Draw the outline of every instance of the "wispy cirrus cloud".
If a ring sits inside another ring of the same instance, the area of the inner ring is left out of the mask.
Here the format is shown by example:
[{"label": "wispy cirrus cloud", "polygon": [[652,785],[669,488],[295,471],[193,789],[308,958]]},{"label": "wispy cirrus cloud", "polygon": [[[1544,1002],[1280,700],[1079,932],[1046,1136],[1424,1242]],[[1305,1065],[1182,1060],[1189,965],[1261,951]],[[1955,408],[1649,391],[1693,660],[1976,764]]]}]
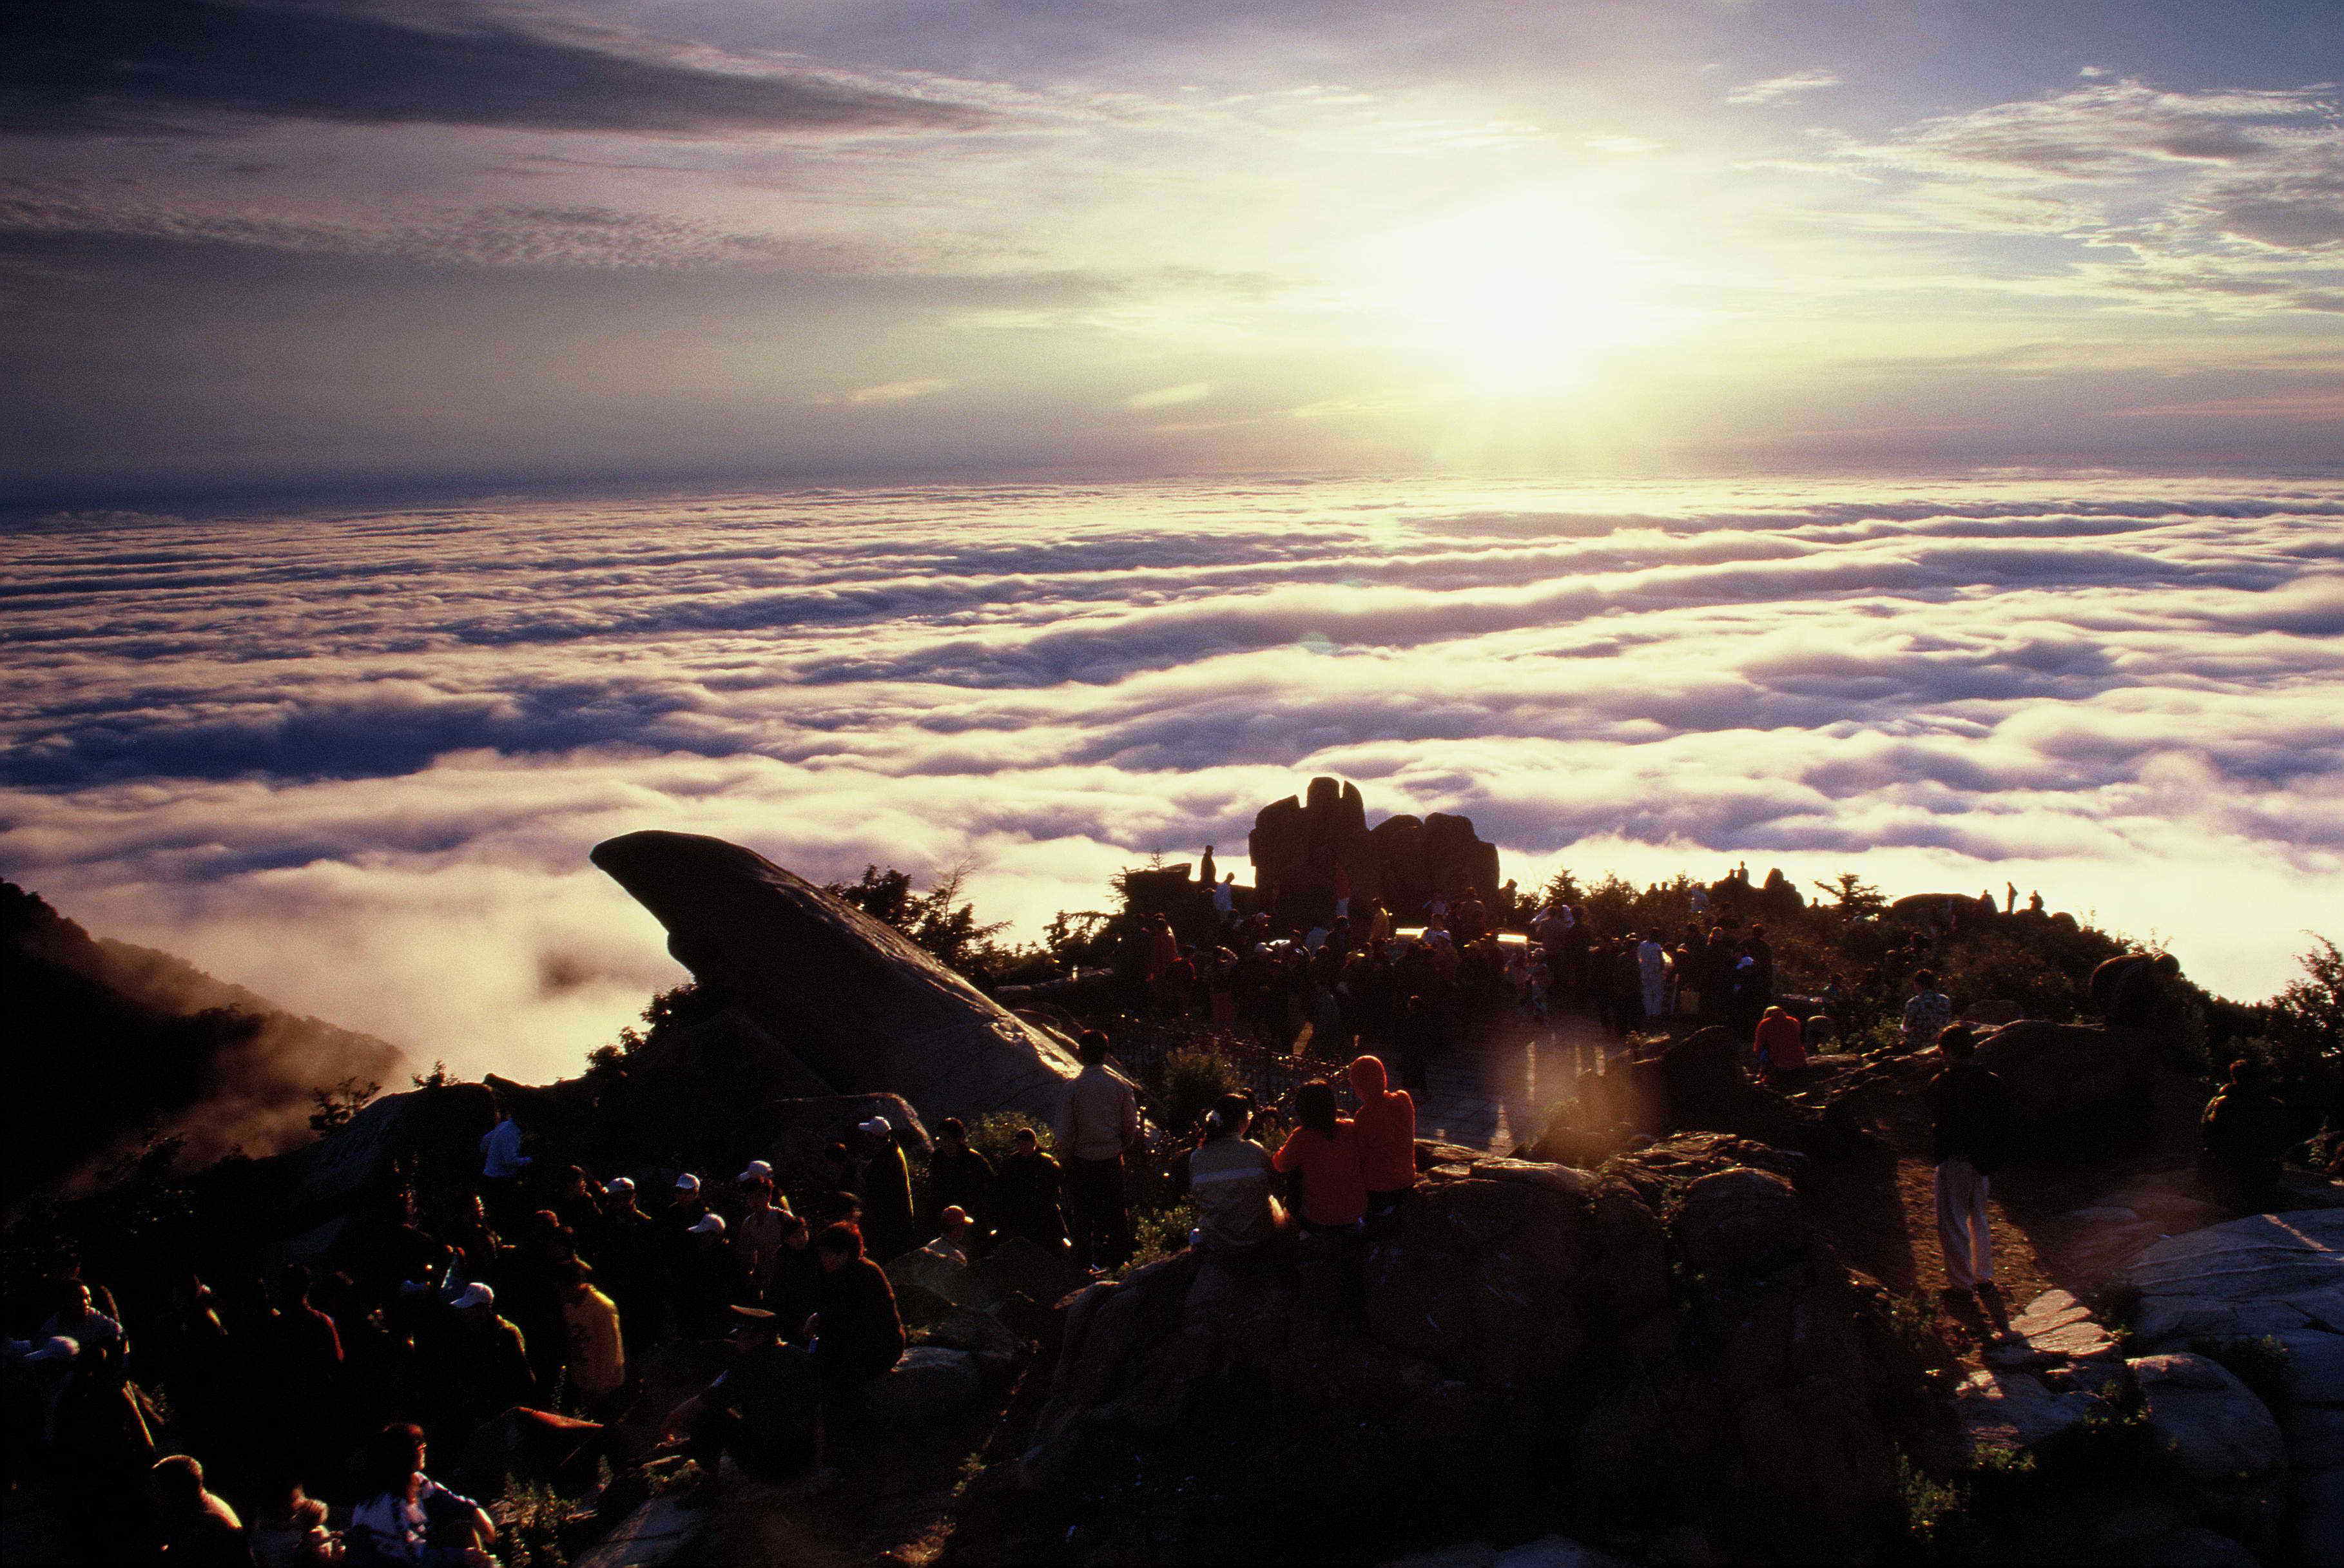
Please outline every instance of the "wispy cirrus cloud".
[{"label": "wispy cirrus cloud", "polygon": [[19,7],[0,80],[0,129],[50,135],[93,129],[165,129],[173,112],[385,125],[420,124],[704,136],[719,133],[973,126],[990,117],[974,106],[885,87],[787,60],[743,56],[662,38],[520,0],[79,0],[74,5]]},{"label": "wispy cirrus cloud", "polygon": [[1726,92],[1723,101],[1730,106],[1743,106],[1771,105],[1843,85],[1843,78],[1830,70],[1811,69],[1773,77],[1743,85]]}]

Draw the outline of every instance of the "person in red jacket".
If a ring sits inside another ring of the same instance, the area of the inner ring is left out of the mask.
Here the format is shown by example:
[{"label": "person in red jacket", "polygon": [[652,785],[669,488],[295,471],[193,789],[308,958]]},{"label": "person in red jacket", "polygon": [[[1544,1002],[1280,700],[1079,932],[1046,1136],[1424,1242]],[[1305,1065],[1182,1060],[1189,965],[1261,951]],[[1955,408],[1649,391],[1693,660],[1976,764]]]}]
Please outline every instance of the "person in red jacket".
[{"label": "person in red jacket", "polygon": [[1385,1065],[1374,1055],[1360,1055],[1350,1063],[1349,1075],[1358,1103],[1354,1124],[1369,1219],[1380,1219],[1394,1213],[1416,1184],[1414,1100],[1406,1090],[1389,1088]]},{"label": "person in red jacket", "polygon": [[1301,1085],[1293,1095],[1297,1127],[1273,1158],[1274,1168],[1282,1173],[1301,1173],[1300,1207],[1304,1252],[1300,1260],[1304,1291],[1333,1317],[1356,1328],[1365,1326],[1365,1292],[1362,1237],[1368,1193],[1361,1168],[1361,1140],[1353,1120],[1338,1117],[1335,1089],[1322,1079]]},{"label": "person in red jacket", "polygon": [[1294,1109],[1298,1125],[1274,1156],[1275,1168],[1282,1174],[1301,1173],[1301,1220],[1307,1231],[1352,1230],[1359,1225],[1366,1210],[1368,1194],[1360,1159],[1361,1142],[1354,1121],[1338,1117],[1335,1092],[1326,1081],[1314,1079],[1299,1087],[1294,1096]]},{"label": "person in red jacket", "polygon": [[1771,1083],[1807,1067],[1802,1023],[1779,1006],[1769,1006],[1755,1028],[1753,1042],[1761,1070]]}]

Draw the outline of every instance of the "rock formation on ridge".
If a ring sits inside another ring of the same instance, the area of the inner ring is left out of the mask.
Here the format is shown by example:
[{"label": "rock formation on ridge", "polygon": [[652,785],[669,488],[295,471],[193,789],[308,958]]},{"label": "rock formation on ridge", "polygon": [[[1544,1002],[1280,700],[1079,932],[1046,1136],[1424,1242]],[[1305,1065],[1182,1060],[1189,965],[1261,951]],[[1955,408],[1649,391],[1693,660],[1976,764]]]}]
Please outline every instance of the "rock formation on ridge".
[{"label": "rock formation on ridge", "polygon": [[1006,1011],[897,932],[743,847],[709,836],[645,830],[596,845],[590,857],[668,927],[671,953],[705,986],[714,986],[836,1093],[898,1093],[929,1120],[1010,1109],[1036,1117],[1050,1116],[1078,1065],[1063,1041]]},{"label": "rock formation on ridge", "polygon": [[1479,839],[1469,818],[1447,814],[1392,816],[1371,829],[1366,824],[1364,803],[1357,786],[1323,776],[1311,779],[1304,798],[1289,796],[1261,809],[1249,837],[1248,851],[1260,895],[1287,918],[1317,919],[1329,916],[1338,896],[1379,897],[1406,922],[1435,894],[1454,897],[1470,891],[1486,905],[1495,902],[1500,886],[1498,849]]}]

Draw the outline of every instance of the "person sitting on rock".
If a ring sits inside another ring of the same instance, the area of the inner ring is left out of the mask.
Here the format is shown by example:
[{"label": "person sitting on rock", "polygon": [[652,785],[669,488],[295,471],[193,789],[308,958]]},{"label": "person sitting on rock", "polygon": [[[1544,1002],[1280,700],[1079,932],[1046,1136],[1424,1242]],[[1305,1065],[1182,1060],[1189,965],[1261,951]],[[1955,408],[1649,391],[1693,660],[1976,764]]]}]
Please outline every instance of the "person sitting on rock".
[{"label": "person sitting on rock", "polygon": [[1298,1087],[1292,1102],[1298,1125],[1273,1158],[1276,1169],[1298,1179],[1301,1227],[1306,1244],[1303,1264],[1305,1289],[1332,1317],[1357,1326],[1364,1320],[1365,1293],[1360,1247],[1368,1195],[1361,1162],[1361,1141],[1353,1120],[1339,1117],[1335,1091],[1325,1080],[1311,1080]]},{"label": "person sitting on rock", "polygon": [[948,1303],[959,1306],[972,1294],[970,1262],[966,1248],[975,1229],[973,1219],[958,1205],[947,1206],[939,1217],[939,1233],[922,1246],[903,1255],[893,1266],[895,1277],[926,1290]]},{"label": "person sitting on rock", "polygon": [[1197,1210],[1197,1245],[1205,1254],[1230,1258],[1249,1257],[1277,1235],[1285,1219],[1272,1194],[1275,1168],[1269,1153],[1245,1138],[1253,1116],[1251,1096],[1233,1091],[1219,1097],[1205,1118],[1204,1139],[1187,1157],[1188,1190]]},{"label": "person sitting on rock", "polygon": [[781,1320],[769,1310],[736,1305],[732,1310],[737,1361],[705,1390],[675,1409],[667,1418],[662,1433],[665,1442],[681,1442],[705,1477],[713,1482],[720,1474],[722,1459],[729,1454],[743,1471],[760,1481],[783,1481],[815,1465],[820,1454],[821,1405],[819,1381],[813,1353],[803,1346],[787,1343]]},{"label": "person sitting on rock", "polygon": [[1911,978],[1915,992],[1903,1007],[1902,1035],[1906,1051],[1922,1050],[1939,1041],[1942,1032],[1952,1020],[1952,1004],[1949,997],[1936,990],[1936,976],[1929,969],[1917,970]]},{"label": "person sitting on rock", "polygon": [[[494,1522],[476,1502],[448,1491],[422,1472],[428,1451],[421,1427],[401,1422],[384,1428],[368,1445],[362,1496],[353,1511],[346,1536],[348,1561],[356,1568],[374,1568],[392,1564],[474,1565],[493,1568],[493,1562],[482,1548],[497,1539]],[[460,1533],[470,1538],[465,1544],[447,1539]]]},{"label": "person sitting on rock", "polygon": [[1339,1117],[1335,1091],[1326,1081],[1315,1079],[1299,1086],[1294,1096],[1294,1112],[1298,1124],[1273,1158],[1277,1171],[1299,1178],[1302,1223],[1306,1232],[1356,1231],[1363,1219],[1367,1204],[1367,1189],[1361,1165],[1361,1141],[1353,1119]]},{"label": "person sitting on rock", "polygon": [[2242,1057],[2229,1065],[2227,1086],[2208,1104],[2200,1122],[2206,1164],[2223,1195],[2244,1210],[2261,1210],[2271,1207],[2277,1197],[2285,1150],[2299,1139],[2285,1101],[2270,1088],[2258,1062]]},{"label": "person sitting on rock", "polygon": [[1933,1116],[1935,1166],[1934,1183],[1937,1225],[1947,1280],[1946,1298],[1956,1304],[1974,1293],[1996,1328],[2007,1330],[2006,1305],[1995,1282],[1988,1199],[1989,1176],[2000,1164],[2009,1141],[2011,1111],[2007,1091],[1998,1077],[1975,1060],[1976,1037],[1966,1025],[1944,1027],[1936,1043],[1947,1064],[1931,1080],[1924,1092]]},{"label": "person sitting on rock", "polygon": [[252,1568],[254,1558],[244,1525],[229,1504],[206,1488],[204,1469],[197,1460],[184,1454],[174,1454],[156,1462],[149,1472],[148,1492],[155,1509],[155,1530],[160,1560],[175,1568]]},{"label": "person sitting on rock", "polygon": [[1354,1057],[1348,1070],[1358,1106],[1353,1123],[1366,1198],[1366,1215],[1372,1224],[1386,1221],[1396,1213],[1416,1186],[1415,1143],[1416,1107],[1407,1089],[1389,1087],[1384,1062],[1372,1054]]},{"label": "person sitting on rock", "polygon": [[886,1374],[900,1359],[907,1342],[892,1285],[881,1267],[864,1253],[862,1234],[851,1224],[834,1224],[823,1229],[814,1243],[822,1274],[817,1285],[813,1355],[823,1394],[825,1419],[849,1429],[859,1423],[863,1399],[869,1384]]},{"label": "person sitting on rock", "polygon": [[1778,1005],[1769,1006],[1753,1032],[1753,1045],[1760,1069],[1770,1083],[1780,1082],[1802,1071],[1808,1065],[1801,1022]]},{"label": "person sitting on rock", "polygon": [[[990,1214],[995,1171],[989,1159],[967,1144],[965,1126],[958,1117],[946,1117],[937,1125],[935,1147],[928,1164],[927,1227],[933,1231],[938,1228],[944,1209],[956,1206],[972,1216]],[[982,1235],[971,1238],[973,1243],[981,1244]]]}]

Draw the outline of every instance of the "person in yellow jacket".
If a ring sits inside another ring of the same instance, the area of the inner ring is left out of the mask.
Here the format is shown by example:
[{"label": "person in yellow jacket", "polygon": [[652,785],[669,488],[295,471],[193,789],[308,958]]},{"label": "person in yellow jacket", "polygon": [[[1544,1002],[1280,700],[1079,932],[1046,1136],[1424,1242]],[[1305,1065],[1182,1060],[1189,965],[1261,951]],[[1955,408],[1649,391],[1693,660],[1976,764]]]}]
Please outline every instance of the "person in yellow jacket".
[{"label": "person in yellow jacket", "polygon": [[606,1407],[623,1388],[627,1375],[620,1313],[611,1300],[591,1282],[589,1265],[574,1263],[562,1287],[561,1311],[567,1343],[565,1364],[569,1384],[581,1411],[591,1417]]}]

